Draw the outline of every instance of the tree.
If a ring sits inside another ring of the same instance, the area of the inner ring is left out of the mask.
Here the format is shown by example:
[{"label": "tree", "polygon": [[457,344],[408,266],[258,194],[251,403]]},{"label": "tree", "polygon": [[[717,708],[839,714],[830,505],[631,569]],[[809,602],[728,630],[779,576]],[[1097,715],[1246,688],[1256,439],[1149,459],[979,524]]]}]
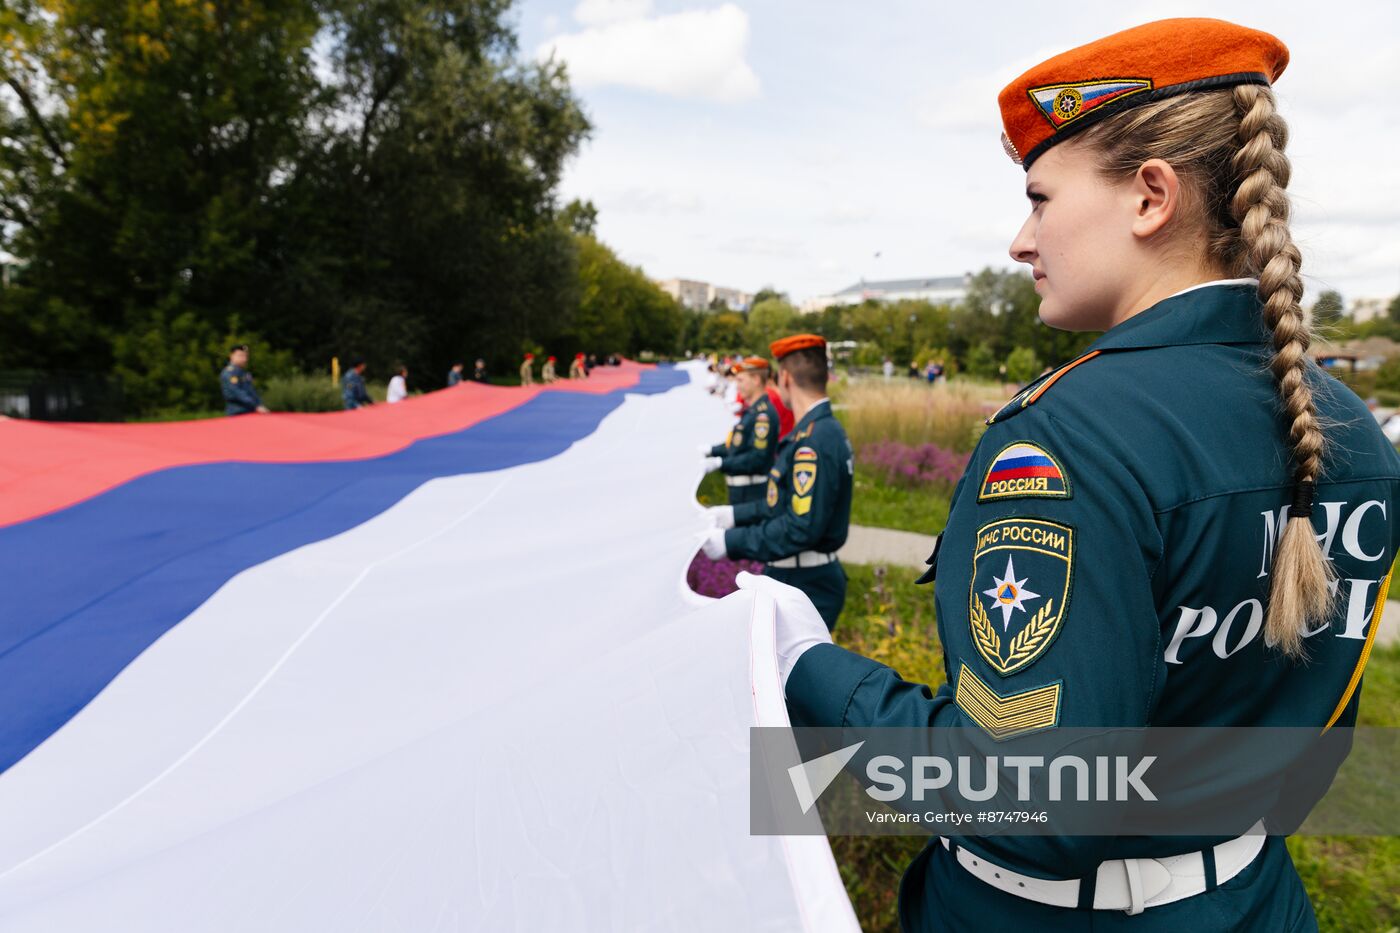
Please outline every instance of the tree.
[{"label": "tree", "polygon": [[[575,230],[594,224],[591,204],[557,210],[556,191],[563,164],[589,130],[560,64],[519,59],[507,0],[245,0],[239,3],[161,3],[142,0],[14,0],[0,8],[0,73],[7,98],[0,117],[0,245],[26,263],[24,282],[0,296],[0,365],[118,370],[137,380],[145,356],[165,338],[184,347],[227,331],[231,321],[293,351],[303,367],[320,367],[334,354],[363,353],[375,369],[401,358],[416,372],[439,372],[468,352],[504,365],[523,345],[564,339],[579,303]],[[143,391],[132,395],[138,405],[174,403]],[[188,385],[184,403],[202,406],[203,393]]]},{"label": "tree", "polygon": [[1315,324],[1325,326],[1335,324],[1341,316],[1344,309],[1344,303],[1340,293],[1329,289],[1320,293],[1312,308],[1313,319]]},{"label": "tree", "polygon": [[684,330],[681,308],[670,295],[664,292],[639,269],[625,264],[606,246],[591,236],[579,236],[578,241],[580,296],[573,332],[577,345],[564,348],[600,353],[620,352],[636,355],[644,351],[669,354],[676,348]]},{"label": "tree", "polygon": [[731,352],[745,348],[745,321],[738,313],[722,311],[707,316],[700,329],[699,338],[700,347],[705,350],[724,352]]},{"label": "tree", "polygon": [[788,298],[786,294],[778,291],[771,285],[764,285],[755,295],[752,301],[752,306],[756,307],[763,302],[774,299],[788,302]]},{"label": "tree", "polygon": [[1390,321],[1400,324],[1400,295],[1396,295],[1390,302],[1387,309],[1387,315]]},{"label": "tree", "polygon": [[966,369],[969,374],[979,378],[989,379],[998,375],[998,367],[997,358],[990,344],[983,342],[973,347],[966,357]]},{"label": "tree", "polygon": [[1007,379],[1015,383],[1022,384],[1030,381],[1042,371],[1042,364],[1032,351],[1025,347],[1018,347],[1010,353],[1006,359],[1005,365]]},{"label": "tree", "polygon": [[594,236],[598,214],[598,210],[591,200],[582,201],[575,199],[567,204],[560,213],[560,219],[562,224],[573,233],[583,236]]},{"label": "tree", "polygon": [[780,298],[767,298],[760,302],[756,302],[749,314],[745,332],[745,341],[747,346],[756,353],[767,356],[769,346],[772,341],[799,331],[800,327],[800,315],[795,308]]}]

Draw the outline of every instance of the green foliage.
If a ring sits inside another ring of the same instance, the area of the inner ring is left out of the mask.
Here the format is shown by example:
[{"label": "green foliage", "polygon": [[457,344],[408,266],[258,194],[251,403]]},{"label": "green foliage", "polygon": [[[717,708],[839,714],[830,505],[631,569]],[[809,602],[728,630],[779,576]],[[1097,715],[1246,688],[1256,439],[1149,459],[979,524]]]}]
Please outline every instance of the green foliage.
[{"label": "green foliage", "polygon": [[[22,260],[15,287],[0,292],[0,366],[120,371],[136,408],[206,405],[209,373],[197,350],[229,330],[235,315],[309,369],[358,351],[380,372],[395,358],[422,372],[443,372],[454,357],[483,356],[500,371],[524,342],[579,343],[570,330],[579,292],[576,235],[588,235],[597,213],[586,202],[558,211],[554,194],[563,164],[589,129],[559,64],[519,58],[507,0],[250,0],[240,4],[148,3],[141,0],[16,0],[0,9],[6,83],[20,106],[0,112],[0,245]],[[664,343],[664,320],[632,329]],[[628,351],[628,345],[605,345],[596,352]]]},{"label": "green foliage", "polygon": [[1395,324],[1400,324],[1400,295],[1395,295],[1387,306],[1387,317],[1389,322]]},{"label": "green foliage", "polygon": [[140,323],[116,335],[113,342],[114,371],[122,380],[128,407],[142,412],[221,409],[223,404],[218,379],[219,371],[226,365],[229,349],[236,344],[249,345],[250,369],[259,380],[288,371],[292,365],[288,351],[273,352],[259,336],[242,329],[236,314],[228,321],[233,331],[221,334],[192,311],[165,312],[159,309],[146,315]]},{"label": "green foliage", "polygon": [[1019,384],[1023,384],[1035,378],[1042,370],[1042,364],[1033,351],[1025,347],[1018,347],[1007,356],[1005,364],[1006,370],[1006,376],[1009,381]]},{"label": "green foliage", "polygon": [[706,351],[731,352],[743,349],[745,345],[745,321],[740,314],[728,311],[709,312],[701,323],[698,336],[699,348]]},{"label": "green foliage", "polygon": [[1375,372],[1375,388],[1395,392],[1400,392],[1400,357],[1392,357],[1384,362]]},{"label": "green foliage", "polygon": [[696,495],[697,501],[703,506],[728,505],[728,492],[723,473],[714,471],[707,474],[700,483]]},{"label": "green foliage", "polygon": [[768,297],[754,303],[749,313],[745,331],[746,347],[757,355],[768,356],[770,342],[799,331],[800,314],[792,305],[780,298]]},{"label": "green foliage", "polygon": [[341,388],[333,384],[328,375],[291,374],[270,378],[259,392],[265,404],[270,410],[277,412],[319,412],[338,411],[345,408]]},{"label": "green foliage", "polygon": [[[670,295],[663,291],[638,268],[626,265],[606,246],[591,236],[580,235],[578,241],[580,296],[573,332],[577,350],[601,353],[620,351],[635,356],[643,351],[672,352],[682,336],[684,321],[680,307]],[[576,348],[566,341],[560,344],[566,352]]]},{"label": "green foliage", "polygon": [[1312,308],[1313,320],[1317,326],[1329,326],[1336,323],[1341,316],[1344,309],[1344,303],[1341,294],[1334,290],[1325,290],[1319,294]]},{"label": "green foliage", "polygon": [[982,342],[973,347],[966,356],[965,365],[967,372],[976,377],[986,379],[995,378],[998,374],[998,362],[994,351],[990,343]]}]

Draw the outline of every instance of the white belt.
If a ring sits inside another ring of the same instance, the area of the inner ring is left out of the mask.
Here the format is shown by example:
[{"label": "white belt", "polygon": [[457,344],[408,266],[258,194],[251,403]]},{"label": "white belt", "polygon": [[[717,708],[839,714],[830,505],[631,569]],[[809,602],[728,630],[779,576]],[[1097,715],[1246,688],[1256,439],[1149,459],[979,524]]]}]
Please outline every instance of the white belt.
[{"label": "white belt", "polygon": [[726,483],[730,486],[737,487],[741,487],[758,484],[765,482],[768,478],[767,474],[753,474],[755,475],[726,476]]},{"label": "white belt", "polygon": [[834,562],[837,558],[836,553],[824,553],[812,551],[804,551],[794,556],[767,562],[769,566],[784,568],[800,568],[821,566]]},{"label": "white belt", "polygon": [[[1122,910],[1133,916],[1148,908],[1166,904],[1207,892],[1203,853],[1197,851],[1171,857],[1110,860],[1100,864],[1097,870],[1093,907],[1097,910]],[[1044,904],[1074,909],[1079,903],[1080,879],[1046,880],[1017,873],[951,843],[946,837],[940,837],[944,848],[954,852],[957,862],[972,875],[1001,891]],[[1266,838],[1261,820],[1242,836],[1214,846],[1217,885],[1223,884],[1248,867],[1263,848]]]}]

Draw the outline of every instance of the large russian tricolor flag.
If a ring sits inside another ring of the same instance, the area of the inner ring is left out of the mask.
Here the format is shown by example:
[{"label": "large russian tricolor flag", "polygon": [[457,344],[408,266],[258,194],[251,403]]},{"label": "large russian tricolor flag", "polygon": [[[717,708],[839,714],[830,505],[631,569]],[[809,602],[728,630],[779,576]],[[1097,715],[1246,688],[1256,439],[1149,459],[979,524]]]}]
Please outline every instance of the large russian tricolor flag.
[{"label": "large russian tricolor flag", "polygon": [[708,601],[685,589],[684,570],[704,534],[694,445],[723,435],[728,419],[719,403],[691,383],[700,371],[628,365],[596,369],[590,381],[527,389],[462,385],[391,406],[327,415],[275,415],[167,425],[59,425],[0,419],[0,930],[21,931],[744,929],[855,929],[826,841],[749,836],[747,727],[784,720],[771,659],[748,650],[772,619],[751,596]]}]

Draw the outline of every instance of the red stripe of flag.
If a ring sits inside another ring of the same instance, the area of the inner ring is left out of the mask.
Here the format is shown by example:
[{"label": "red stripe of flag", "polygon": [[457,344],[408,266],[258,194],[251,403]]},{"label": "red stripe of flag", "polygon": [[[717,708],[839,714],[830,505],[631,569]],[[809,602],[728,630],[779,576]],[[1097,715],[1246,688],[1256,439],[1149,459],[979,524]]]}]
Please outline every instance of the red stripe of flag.
[{"label": "red stripe of flag", "polygon": [[1030,466],[996,471],[989,476],[987,481],[991,482],[1030,477],[1038,477],[1061,478],[1059,470],[1053,466]]}]

